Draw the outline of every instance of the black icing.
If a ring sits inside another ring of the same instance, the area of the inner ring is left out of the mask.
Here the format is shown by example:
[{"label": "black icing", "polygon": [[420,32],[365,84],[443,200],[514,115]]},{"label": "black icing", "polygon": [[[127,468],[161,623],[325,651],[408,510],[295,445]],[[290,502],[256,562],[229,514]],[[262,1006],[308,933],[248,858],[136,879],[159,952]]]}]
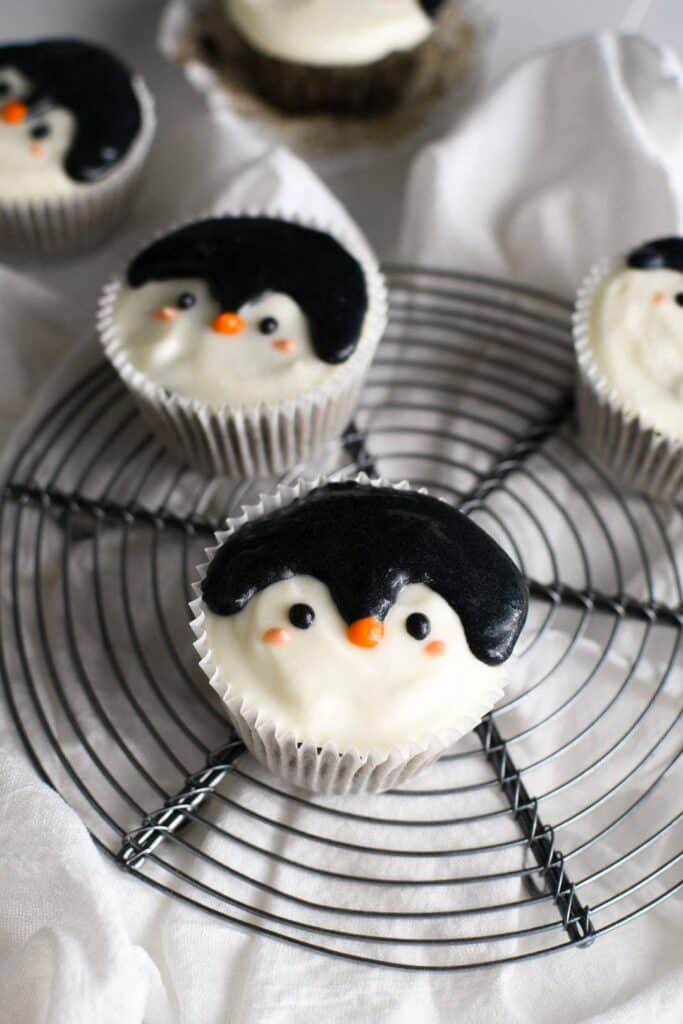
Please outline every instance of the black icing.
[{"label": "black icing", "polygon": [[421,6],[427,15],[432,18],[436,17],[445,0],[419,0]]},{"label": "black icing", "polygon": [[634,269],[648,270],[669,269],[683,272],[683,237],[671,236],[648,242],[631,251],[627,258],[627,265]]},{"label": "black icing", "polygon": [[332,364],[344,362],[355,349],[367,308],[367,292],[362,267],[340,244],[327,233],[269,217],[226,217],[203,220],[179,229],[152,244],[138,255],[128,268],[128,282],[133,288],[157,280],[194,277],[204,280],[223,311],[236,311],[244,304],[270,291],[281,291],[294,299],[307,317],[314,349],[319,359]]},{"label": "black icing", "polygon": [[460,617],[472,653],[490,666],[501,663],[509,657],[527,616],[528,598],[525,582],[515,565],[493,539],[468,518],[444,502],[416,492],[346,483],[330,484],[261,519],[246,524],[223,544],[212,560],[201,588],[208,609],[219,615],[237,614],[256,593],[277,581],[297,575],[311,575],[327,585],[342,617],[349,623],[369,615],[383,620],[400,592],[408,583],[424,583],[443,597]]},{"label": "black icing", "polygon": [[72,39],[58,39],[0,46],[0,67],[13,67],[27,77],[31,88],[29,95],[21,99],[29,107],[29,117],[40,116],[54,106],[66,107],[76,118],[76,130],[73,142],[65,157],[64,165],[67,174],[76,181],[91,182],[98,180],[125,156],[141,128],[141,112],[137,97],[132,87],[130,71],[114,56],[99,46]]}]

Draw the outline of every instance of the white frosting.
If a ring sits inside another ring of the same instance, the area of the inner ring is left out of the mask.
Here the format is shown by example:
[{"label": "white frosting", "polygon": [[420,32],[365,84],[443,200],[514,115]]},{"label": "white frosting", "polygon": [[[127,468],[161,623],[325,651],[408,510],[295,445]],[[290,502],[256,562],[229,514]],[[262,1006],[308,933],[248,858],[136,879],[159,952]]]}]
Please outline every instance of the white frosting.
[{"label": "white frosting", "polygon": [[[324,384],[340,368],[318,359],[313,349],[306,318],[294,300],[285,294],[272,292],[235,310],[222,311],[205,283],[197,278],[150,282],[137,288],[122,287],[114,309],[114,322],[124,351],[134,366],[149,379],[177,393],[206,402],[218,410],[224,405],[256,404],[261,401],[272,402],[300,395]],[[245,328],[234,335],[218,334],[211,325],[220,312],[235,312],[245,320]],[[195,295],[196,303],[186,310],[178,310],[174,320],[167,321],[156,319],[155,310],[175,306],[178,296],[185,291]],[[265,335],[259,328],[260,321],[270,316],[278,322],[277,331]]]},{"label": "white frosting", "polygon": [[[392,747],[420,740],[480,718],[482,704],[493,691],[502,688],[504,668],[487,666],[470,652],[459,617],[442,597],[423,584],[409,584],[400,594],[384,623],[384,638],[373,648],[361,648],[347,639],[347,625],[339,613],[326,586],[311,576],[299,576],[277,582],[255,595],[243,610],[231,616],[216,616],[203,606],[208,648],[232,696],[242,697],[281,729],[290,730],[299,741],[335,744],[340,751],[386,752]],[[306,603],[315,610],[315,621],[307,630],[291,626],[287,613],[294,603]],[[425,640],[418,641],[405,630],[406,617],[416,611],[428,616],[432,629]],[[286,630],[287,642],[279,646],[264,642],[263,633],[272,628]],[[426,647],[435,640],[445,644],[444,653],[430,656]]]},{"label": "white frosting", "polygon": [[646,425],[683,442],[683,307],[676,302],[675,296],[683,291],[683,274],[669,269],[647,271],[623,268],[612,274],[600,288],[592,304],[590,328],[590,342],[597,368],[627,410],[638,415]]},{"label": "white frosting", "polygon": [[[0,198],[49,197],[72,194],[83,186],[68,176],[64,168],[64,159],[75,135],[76,123],[73,114],[65,108],[54,107],[37,117],[28,118],[18,123],[9,123],[0,116]],[[18,70],[10,67],[0,67],[0,80],[9,84],[9,92],[0,98],[0,108],[12,101],[23,101],[30,91],[30,83]],[[31,130],[37,125],[46,125],[50,132],[43,139],[32,139]]]},{"label": "white frosting", "polygon": [[298,63],[317,66],[360,66],[380,60],[392,53],[413,49],[425,40],[433,30],[433,22],[416,0],[224,0],[228,15],[241,33],[254,48],[274,57]]}]

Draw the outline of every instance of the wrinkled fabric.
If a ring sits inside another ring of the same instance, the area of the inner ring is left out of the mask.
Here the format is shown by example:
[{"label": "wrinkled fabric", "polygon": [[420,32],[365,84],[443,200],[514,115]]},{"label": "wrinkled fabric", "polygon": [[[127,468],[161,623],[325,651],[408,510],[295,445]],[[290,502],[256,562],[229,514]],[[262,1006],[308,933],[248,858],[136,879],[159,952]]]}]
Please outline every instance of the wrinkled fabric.
[{"label": "wrinkled fabric", "polygon": [[683,226],[683,70],[677,57],[636,36],[618,37],[607,33],[589,37],[534,56],[509,74],[468,112],[449,134],[422,149],[409,177],[399,249],[404,258],[511,278],[571,296],[579,282],[596,261],[658,235],[676,233]]}]

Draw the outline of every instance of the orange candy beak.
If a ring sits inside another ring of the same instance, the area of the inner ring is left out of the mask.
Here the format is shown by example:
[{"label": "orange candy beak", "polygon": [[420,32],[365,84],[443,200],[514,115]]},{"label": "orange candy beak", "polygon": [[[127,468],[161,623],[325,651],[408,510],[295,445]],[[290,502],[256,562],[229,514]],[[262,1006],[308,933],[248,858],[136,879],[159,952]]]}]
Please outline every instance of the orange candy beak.
[{"label": "orange candy beak", "polygon": [[283,646],[289,642],[290,636],[286,629],[279,627],[272,627],[264,631],[262,637],[262,641],[267,644],[273,646]]},{"label": "orange candy beak", "polygon": [[26,119],[28,112],[28,107],[23,103],[19,101],[10,101],[3,106],[0,110],[0,116],[5,123],[14,124],[20,124]]},{"label": "orange candy beak", "polygon": [[236,335],[242,332],[246,328],[246,323],[244,319],[236,313],[228,312],[223,312],[216,316],[212,324],[213,330],[221,334],[232,335]]},{"label": "orange candy beak", "polygon": [[367,617],[355,621],[347,628],[347,637],[349,641],[357,646],[368,649],[376,647],[381,641],[384,635],[384,626],[382,622],[373,617]]}]

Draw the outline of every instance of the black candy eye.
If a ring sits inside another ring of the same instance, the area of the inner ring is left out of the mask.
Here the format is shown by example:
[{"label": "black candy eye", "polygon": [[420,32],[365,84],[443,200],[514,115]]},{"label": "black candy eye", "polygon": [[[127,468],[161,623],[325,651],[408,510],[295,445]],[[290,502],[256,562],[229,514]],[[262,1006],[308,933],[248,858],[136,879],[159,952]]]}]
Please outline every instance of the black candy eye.
[{"label": "black candy eye", "polygon": [[680,306],[683,306],[683,292],[680,292],[675,295],[675,299],[676,303]]},{"label": "black candy eye", "polygon": [[190,292],[184,292],[179,294],[176,300],[176,307],[180,309],[187,309],[193,306],[196,302],[196,298],[194,294]]},{"label": "black candy eye", "polygon": [[259,323],[259,330],[264,334],[268,335],[274,333],[278,327],[278,321],[273,317],[264,317]]},{"label": "black candy eye", "polygon": [[311,627],[315,619],[315,613],[312,607],[306,604],[298,603],[292,606],[289,611],[289,620],[292,625],[300,629],[307,629]]},{"label": "black candy eye", "polygon": [[431,625],[427,616],[418,612],[410,614],[407,618],[405,624],[406,630],[408,634],[417,640],[424,640],[429,634],[431,630]]},{"label": "black candy eye", "polygon": [[31,127],[29,133],[32,138],[37,140],[45,138],[50,134],[51,130],[48,124],[41,122]]},{"label": "black candy eye", "polygon": [[0,79],[0,98],[8,95],[10,91],[10,87],[9,83],[5,80]]}]

